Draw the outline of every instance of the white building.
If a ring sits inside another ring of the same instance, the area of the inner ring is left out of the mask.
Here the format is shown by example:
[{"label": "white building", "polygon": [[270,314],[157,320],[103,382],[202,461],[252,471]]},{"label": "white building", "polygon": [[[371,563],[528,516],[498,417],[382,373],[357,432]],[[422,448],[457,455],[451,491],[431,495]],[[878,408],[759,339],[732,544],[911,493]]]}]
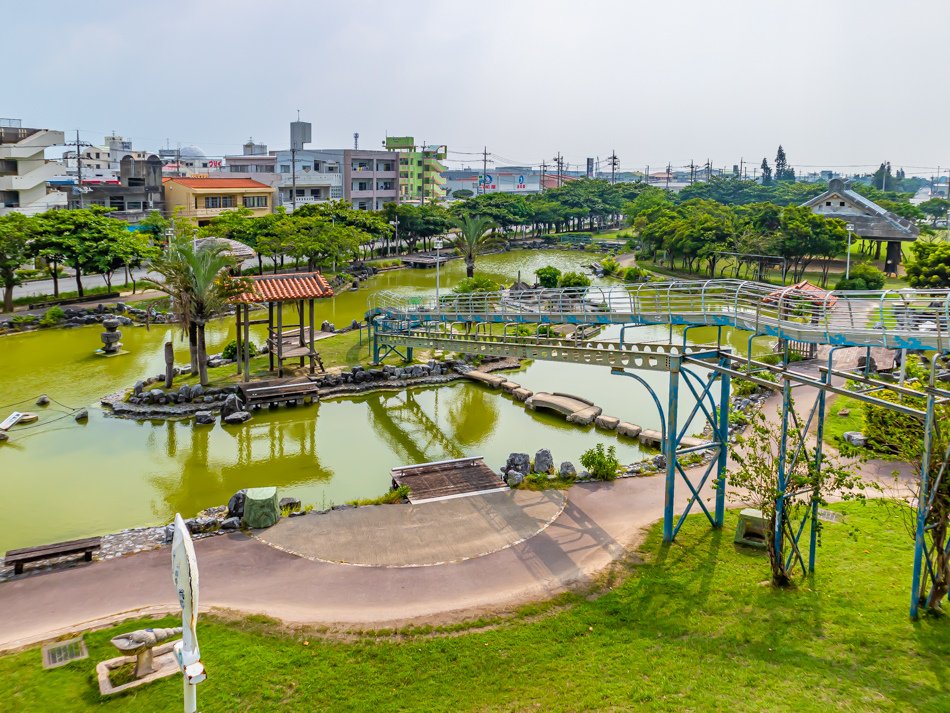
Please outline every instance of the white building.
[{"label": "white building", "polygon": [[20,119],[0,119],[0,215],[11,212],[19,212],[31,215],[43,212],[52,208],[66,206],[66,194],[49,190],[47,182],[64,171],[60,162],[46,160],[45,149],[64,143],[64,133],[60,131],[22,127]]}]

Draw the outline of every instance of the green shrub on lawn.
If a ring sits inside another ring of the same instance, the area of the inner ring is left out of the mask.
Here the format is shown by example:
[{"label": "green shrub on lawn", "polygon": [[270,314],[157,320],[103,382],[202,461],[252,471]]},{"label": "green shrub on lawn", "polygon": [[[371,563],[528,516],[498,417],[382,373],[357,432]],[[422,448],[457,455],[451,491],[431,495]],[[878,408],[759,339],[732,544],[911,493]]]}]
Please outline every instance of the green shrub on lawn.
[{"label": "green shrub on lawn", "polygon": [[[222,358],[230,360],[234,360],[238,357],[237,350],[237,344],[236,340],[232,339],[225,346],[221,354]],[[250,349],[250,355],[257,355],[258,349],[254,342],[248,342]]]},{"label": "green shrub on lawn", "polygon": [[599,442],[595,447],[585,452],[580,458],[581,464],[590,474],[595,479],[608,481],[616,478],[620,463],[616,455],[616,448],[612,445],[607,448]]}]

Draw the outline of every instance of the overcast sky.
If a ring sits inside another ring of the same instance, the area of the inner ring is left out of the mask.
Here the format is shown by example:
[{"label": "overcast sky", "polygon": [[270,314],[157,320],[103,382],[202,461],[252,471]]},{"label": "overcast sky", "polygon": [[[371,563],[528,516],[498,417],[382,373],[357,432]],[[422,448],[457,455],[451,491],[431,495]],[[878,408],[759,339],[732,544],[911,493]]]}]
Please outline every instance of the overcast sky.
[{"label": "overcast sky", "polygon": [[47,1],[39,5],[21,2],[4,7],[1,55],[7,78],[0,93],[0,116],[22,118],[24,125],[82,131],[83,140],[99,142],[112,129],[144,148],[196,144],[212,157],[238,152],[249,136],[274,148],[288,147],[288,123],[298,115],[313,124],[313,148],[352,146],[352,132],[359,131],[361,148],[377,148],[387,133],[448,145],[455,168],[486,146],[497,164],[549,161],[560,150],[573,165],[616,150],[624,170],[705,162],[731,166],[742,158],[756,166],[782,142],[793,165],[840,167],[891,162],[921,176],[950,165],[950,4],[942,0],[752,0],[649,0],[509,0],[361,2],[165,0],[149,3]]}]

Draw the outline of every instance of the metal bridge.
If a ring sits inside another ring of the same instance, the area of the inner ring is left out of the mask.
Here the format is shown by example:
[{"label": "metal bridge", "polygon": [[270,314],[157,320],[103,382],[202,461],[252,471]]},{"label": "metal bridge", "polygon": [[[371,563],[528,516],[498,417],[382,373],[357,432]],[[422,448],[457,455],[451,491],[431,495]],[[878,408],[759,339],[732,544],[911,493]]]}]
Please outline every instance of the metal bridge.
[{"label": "metal bridge", "polygon": [[[935,563],[940,550],[950,553],[950,543],[934,537],[933,502],[950,461],[950,453],[931,453],[939,424],[935,420],[935,406],[950,403],[950,391],[936,387],[936,355],[950,353],[950,290],[902,290],[831,292],[735,280],[651,282],[642,285],[530,290],[444,295],[439,299],[380,292],[372,297],[367,315],[373,330],[374,361],[392,354],[411,360],[413,348],[610,366],[612,373],[632,378],[647,389],[660,414],[666,465],[664,539],[671,542],[695,504],[716,528],[723,525],[731,377],[739,377],[783,394],[777,480],[775,547],[790,569],[813,572],[817,545],[819,493],[791,490],[791,475],[806,459],[820,473],[826,394],[837,393],[913,416],[923,421],[924,449],[917,499],[916,538],[910,613],[916,618],[920,604],[930,605],[941,574]],[[930,379],[923,392],[869,377],[871,347],[921,351],[930,355]],[[622,325],[617,341],[579,340],[550,336],[544,325]],[[793,368],[787,357],[791,343],[832,346],[818,376]],[[752,359],[753,340],[765,336],[777,338],[785,351],[785,362],[777,366]],[[627,327],[671,324],[668,344],[627,342]],[[867,351],[863,373],[834,368],[835,351],[845,347],[864,347]],[[793,386],[816,386],[818,396],[807,414],[799,417],[792,405]],[[747,354],[740,355],[721,345],[724,326],[749,331]],[[714,453],[702,476],[690,478],[678,459],[695,451]],[[670,373],[666,406],[645,380],[636,373],[644,369]],[[686,446],[687,429],[697,415],[706,420],[708,441]],[[688,345],[687,331],[700,327],[716,327],[716,344]],[[690,414],[681,420],[677,412],[681,381],[696,400]],[[687,487],[687,505],[678,518],[674,510],[675,488],[680,481]],[[711,513],[699,494],[710,479],[715,485],[715,507]],[[793,504],[802,496],[811,496],[798,522]],[[806,446],[812,423],[817,427],[817,443],[812,451]],[[673,342],[673,325],[685,327],[681,342]],[[535,334],[525,337],[523,325],[535,325]],[[807,561],[802,539],[808,529]]]}]

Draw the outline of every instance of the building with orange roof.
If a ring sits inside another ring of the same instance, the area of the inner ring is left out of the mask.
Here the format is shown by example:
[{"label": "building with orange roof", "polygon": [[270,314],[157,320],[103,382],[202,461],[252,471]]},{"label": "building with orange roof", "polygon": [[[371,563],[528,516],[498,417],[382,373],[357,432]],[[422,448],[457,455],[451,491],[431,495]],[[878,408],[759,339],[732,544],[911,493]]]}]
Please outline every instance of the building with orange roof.
[{"label": "building with orange roof", "polygon": [[164,177],[165,210],[169,215],[178,214],[195,220],[198,225],[205,225],[225,211],[240,208],[248,208],[254,216],[266,215],[273,211],[275,191],[271,186],[249,178],[223,178],[195,177]]}]

